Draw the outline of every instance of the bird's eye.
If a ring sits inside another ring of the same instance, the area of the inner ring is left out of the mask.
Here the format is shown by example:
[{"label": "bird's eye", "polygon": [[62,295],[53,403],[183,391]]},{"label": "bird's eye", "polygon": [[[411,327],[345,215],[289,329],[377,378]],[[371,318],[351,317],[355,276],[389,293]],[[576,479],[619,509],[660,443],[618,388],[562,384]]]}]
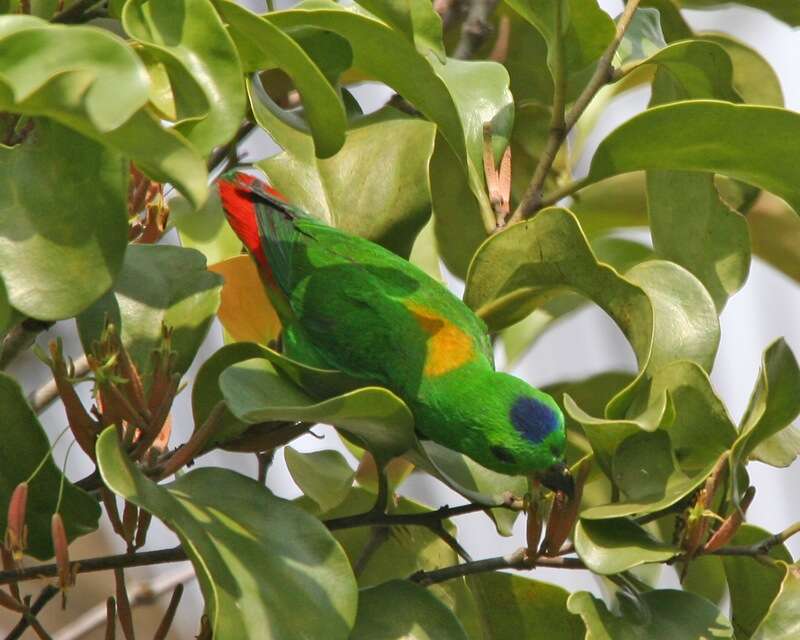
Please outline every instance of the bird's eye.
[{"label": "bird's eye", "polygon": [[495,457],[499,460],[505,463],[510,464],[515,464],[516,461],[512,453],[506,448],[502,446],[497,445],[491,447],[490,450]]}]

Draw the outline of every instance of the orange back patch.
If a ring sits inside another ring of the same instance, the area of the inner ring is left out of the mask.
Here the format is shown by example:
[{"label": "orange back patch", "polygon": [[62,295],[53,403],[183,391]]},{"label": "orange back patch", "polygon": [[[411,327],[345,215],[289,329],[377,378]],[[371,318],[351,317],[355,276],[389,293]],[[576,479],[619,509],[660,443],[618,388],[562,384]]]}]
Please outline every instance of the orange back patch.
[{"label": "orange back patch", "polygon": [[473,339],[461,329],[442,316],[424,307],[411,303],[405,304],[424,331],[430,335],[427,341],[427,351],[423,374],[427,377],[437,377],[459,368],[474,358],[475,353]]}]

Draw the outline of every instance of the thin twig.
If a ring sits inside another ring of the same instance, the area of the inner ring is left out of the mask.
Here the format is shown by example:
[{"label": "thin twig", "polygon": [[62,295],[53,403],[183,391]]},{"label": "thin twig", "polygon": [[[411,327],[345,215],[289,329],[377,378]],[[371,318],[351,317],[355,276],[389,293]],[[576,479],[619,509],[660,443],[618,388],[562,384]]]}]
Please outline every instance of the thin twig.
[{"label": "thin twig", "polygon": [[508,503],[493,505],[486,505],[473,503],[452,507],[445,506],[434,511],[415,514],[388,514],[370,511],[365,513],[322,521],[330,531],[365,526],[406,526],[415,525],[429,527],[438,525],[442,520],[458,516],[499,507],[504,508],[515,509]]},{"label": "thin twig", "polygon": [[473,57],[492,32],[490,18],[499,0],[469,0],[467,14],[462,26],[460,38],[453,53],[454,58],[465,60]]},{"label": "thin twig", "polygon": [[[640,0],[629,0],[617,23],[615,36],[599,59],[594,74],[565,117],[563,127],[559,130],[551,129],[546,146],[529,185],[509,222],[517,222],[541,209],[545,202],[542,192],[544,181],[552,166],[558,150],[566,137],[600,89],[613,78],[613,58],[632,20]],[[571,184],[569,194],[583,185],[579,182]],[[551,195],[547,200],[548,204],[554,200]]]},{"label": "thin twig", "polygon": [[31,318],[25,318],[10,330],[5,336],[0,343],[0,371],[5,369],[16,357],[32,346],[37,336],[42,332],[52,327],[54,323],[49,321],[42,321]]},{"label": "thin twig", "polygon": [[[104,0],[78,0],[62,11],[54,15],[50,21],[54,23],[58,23],[71,24],[84,22],[90,19],[89,11]],[[90,17],[96,17],[93,12]]]},{"label": "thin twig", "polygon": [[219,147],[212,153],[207,162],[207,167],[208,171],[214,171],[220,165],[225,162],[230,155],[238,146],[255,128],[255,122],[248,120],[243,121],[233,138],[226,144]]},{"label": "thin twig", "polygon": [[41,592],[29,609],[19,622],[6,637],[5,640],[18,640],[28,628],[35,617],[44,607],[52,599],[59,593],[59,589],[52,585],[47,585]]},{"label": "thin twig", "polygon": [[525,549],[521,549],[509,555],[463,563],[431,571],[419,571],[409,576],[410,580],[425,585],[429,585],[464,576],[503,569],[529,570],[538,567],[569,569],[586,569],[585,565],[579,558],[563,557],[539,557],[534,559],[528,556]]},{"label": "thin twig", "polygon": [[199,427],[185,444],[174,452],[163,466],[158,471],[158,477],[163,478],[171,476],[201,453],[209,440],[214,434],[227,410],[224,401],[220,401],[214,407],[203,424]]},{"label": "thin twig", "polygon": [[[76,574],[108,570],[120,567],[123,568],[159,564],[189,560],[181,546],[176,547],[133,554],[126,553],[85,559],[72,562],[72,569]],[[58,571],[56,563],[52,563],[0,572],[0,585],[56,576]]]},{"label": "thin twig", "polygon": [[[154,603],[161,596],[177,586],[189,582],[195,578],[194,568],[190,566],[161,575],[150,580],[144,580],[133,585],[128,591],[128,595],[131,608]],[[62,628],[55,635],[53,640],[78,640],[107,622],[107,600],[96,605]]]}]

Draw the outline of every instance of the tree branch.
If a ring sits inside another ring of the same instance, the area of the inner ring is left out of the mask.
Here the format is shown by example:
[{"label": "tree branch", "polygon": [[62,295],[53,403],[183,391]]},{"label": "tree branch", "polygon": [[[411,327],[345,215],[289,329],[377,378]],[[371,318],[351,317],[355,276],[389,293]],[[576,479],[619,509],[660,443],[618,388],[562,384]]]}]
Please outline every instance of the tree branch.
[{"label": "tree branch", "polygon": [[59,593],[59,589],[52,585],[47,585],[40,593],[34,602],[22,617],[16,626],[10,631],[4,640],[19,640],[31,624],[31,622],[53,597]]},{"label": "tree branch", "polygon": [[[617,24],[615,36],[599,59],[594,74],[565,117],[563,128],[559,131],[552,128],[545,148],[530,183],[509,222],[517,222],[536,213],[547,203],[557,202],[552,196],[543,199],[542,188],[546,177],[552,167],[557,152],[566,137],[601,88],[613,78],[612,60],[632,20],[640,0],[629,0]],[[568,193],[572,193],[583,185],[581,181],[572,184]]]},{"label": "tree branch", "polygon": [[38,334],[52,327],[54,323],[49,321],[42,321],[31,318],[25,318],[10,330],[5,336],[0,344],[0,371],[4,370],[18,355],[32,346]]},{"label": "tree branch", "polygon": [[543,557],[531,558],[525,549],[521,549],[509,555],[496,557],[459,564],[432,571],[418,571],[408,578],[425,586],[464,576],[504,569],[529,570],[538,567],[543,567],[567,569],[586,569],[585,565],[579,558],[563,557]]},{"label": "tree branch", "polygon": [[213,171],[226,161],[229,156],[237,149],[239,144],[253,131],[256,125],[252,120],[247,119],[243,121],[233,138],[226,144],[219,147],[212,153],[207,162],[207,167],[208,171]]},{"label": "tree branch", "polygon": [[453,57],[464,60],[472,58],[477,51],[483,44],[492,31],[492,27],[490,23],[490,18],[496,7],[498,0],[469,0],[467,14],[462,26],[460,38],[453,52]]}]

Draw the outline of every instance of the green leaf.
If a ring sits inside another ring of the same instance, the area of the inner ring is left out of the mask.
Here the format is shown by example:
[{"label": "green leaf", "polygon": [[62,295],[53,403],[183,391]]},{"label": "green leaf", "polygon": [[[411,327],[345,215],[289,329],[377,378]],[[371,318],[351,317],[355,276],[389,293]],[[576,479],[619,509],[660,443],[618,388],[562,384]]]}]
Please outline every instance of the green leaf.
[{"label": "green leaf", "polygon": [[[612,176],[641,169],[687,170],[720,173],[770,191],[787,201],[797,213],[800,209],[800,165],[784,160],[782,140],[800,135],[800,114],[772,107],[740,105],[708,100],[693,100],[664,105],[649,109],[627,121],[601,142],[592,160],[587,185]],[[636,142],[644,139],[651,141],[646,147]]]},{"label": "green leaf", "polygon": [[786,575],[781,585],[780,590],[761,623],[755,631],[752,637],[753,640],[787,640],[800,635],[800,612],[798,612],[798,603],[800,603],[800,569],[794,564],[787,567]]},{"label": "green leaf", "polygon": [[[438,535],[426,527],[419,526],[393,527],[392,534],[369,555],[358,576],[358,583],[361,588],[371,587],[396,579],[403,579],[420,570],[427,571],[456,564],[459,556]],[[463,579],[456,579],[443,583],[429,586],[429,590],[452,610],[467,630],[469,638],[480,637],[481,629],[480,622],[477,618],[476,604]],[[358,527],[338,530],[333,533],[343,546],[352,565],[358,565],[374,535],[372,527]],[[344,502],[335,509],[324,514],[324,518],[334,518],[364,513],[375,505],[375,495],[360,487],[353,489]],[[398,495],[397,504],[389,504],[389,514],[427,513],[431,508]],[[443,522],[446,532],[456,536],[456,528],[448,519]],[[298,502],[301,506],[311,501],[301,497]]]},{"label": "green leaf", "polygon": [[61,112],[79,114],[101,133],[118,128],[148,101],[149,80],[147,71],[132,49],[122,40],[108,31],[91,27],[54,25],[27,15],[4,15],[0,20],[0,108],[14,112],[57,117]]},{"label": "green leaf", "polygon": [[679,574],[684,572],[681,578],[681,586],[686,590],[701,596],[719,605],[727,593],[727,582],[721,556],[711,555],[702,555],[695,558],[690,562],[676,565],[676,569]]},{"label": "green leaf", "polygon": [[[425,117],[434,122],[454,153],[456,163],[448,165],[448,171],[457,174],[453,167],[460,167],[462,174],[457,182],[458,188],[466,188],[463,194],[467,199],[462,209],[464,220],[472,224],[476,213],[483,218],[486,226],[493,216],[484,185],[482,157],[482,134],[484,122],[493,121],[498,135],[511,124],[512,116],[512,99],[508,89],[508,77],[501,65],[489,62],[464,62],[449,60],[445,66],[430,58],[423,57],[404,36],[381,21],[328,2],[321,2],[295,9],[268,14],[268,18],[277,26],[286,29],[299,26],[311,26],[334,32],[348,41],[353,49],[353,66],[368,76],[385,83],[413,104]],[[431,171],[434,181],[434,208],[436,212],[436,180],[440,177],[434,166]],[[482,86],[481,91],[475,91],[475,86]],[[462,84],[471,79],[471,84]]]},{"label": "green leaf", "polygon": [[565,610],[569,593],[558,586],[508,573],[492,572],[468,577],[468,584],[478,604],[482,627],[486,631],[483,637],[501,639],[510,638],[539,638],[546,634],[547,640],[583,640],[586,631],[581,619]]},{"label": "green leaf", "polygon": [[6,287],[1,277],[0,278],[0,337],[4,334],[6,330],[11,324],[14,314],[14,310],[10,305]]},{"label": "green leaf", "polygon": [[[163,127],[154,114],[142,107],[148,98],[149,81],[145,67],[128,46],[109,32],[90,27],[49,25],[29,16],[0,16],[0,38],[3,42],[0,58],[0,109],[32,116],[46,116],[120,152],[135,162],[139,168],[154,180],[172,183],[198,207],[202,203],[207,193],[205,163],[194,148],[176,131]],[[43,55],[28,55],[32,49]]]},{"label": "green leaf", "polygon": [[[404,257],[408,257],[415,238],[430,217],[431,201],[429,178],[429,165],[435,138],[435,126],[428,122],[410,118],[392,109],[388,109],[359,123],[348,131],[345,144],[334,157],[318,161],[314,156],[312,143],[309,136],[290,130],[277,137],[285,147],[285,152],[256,164],[265,173],[273,184],[294,203],[339,229],[377,242]],[[253,110],[259,124],[273,133],[281,127],[287,129],[274,114],[260,102],[253,100]]]},{"label": "green leaf", "polygon": [[[204,597],[214,637],[221,640],[254,637],[286,638],[293,637],[347,639],[356,617],[357,596],[355,580],[342,548],[318,520],[290,503],[275,496],[260,483],[227,469],[203,468],[188,473],[169,485],[158,485],[146,478],[121,450],[115,429],[109,428],[99,438],[97,446],[99,468],[104,480],[113,491],[156,516],[177,534],[195,569]],[[298,611],[312,611],[314,615],[297,616]]]},{"label": "green leaf", "polygon": [[[728,583],[732,614],[732,621],[737,637],[749,638],[765,617],[780,588],[785,575],[785,569],[781,566],[770,566],[759,563],[750,557],[722,556],[723,562]],[[770,536],[769,532],[752,525],[744,524],[730,541],[730,545],[756,545]],[[784,563],[792,563],[792,558],[784,545],[778,545],[771,548],[769,556]]]},{"label": "green leaf", "polygon": [[[800,8],[794,3],[783,0],[736,0],[736,4],[750,7],[764,11],[791,26],[800,26]],[[680,5],[686,8],[699,9],[718,7],[729,4],[729,0],[676,0]]]},{"label": "green leaf", "polygon": [[591,571],[604,575],[619,573],[643,564],[664,562],[679,553],[679,549],[656,539],[632,520],[627,518],[604,520],[580,520],[576,526],[574,540],[577,553]]},{"label": "green leaf", "polygon": [[[502,503],[504,498],[509,492],[516,496],[523,496],[527,491],[528,486],[526,477],[520,476],[514,477],[492,471],[480,465],[468,457],[429,440],[425,440],[419,443],[415,451],[407,455],[409,459],[458,493],[472,501],[488,505],[496,505]],[[506,536],[512,535],[513,524],[520,513],[509,509],[497,508],[488,511],[500,534]]]},{"label": "green leaf", "polygon": [[640,4],[641,8],[650,7],[657,9],[660,15],[659,20],[664,35],[667,42],[672,43],[676,41],[692,38],[694,34],[682,15],[679,8],[676,4],[675,0],[642,0]]},{"label": "green leaf", "polygon": [[746,103],[780,107],[784,105],[783,94],[779,78],[771,66],[763,56],[749,46],[725,33],[705,32],[698,35],[704,40],[713,42],[721,46],[727,53],[733,65],[733,87]]},{"label": "green leaf", "polygon": [[631,22],[615,55],[615,64],[619,65],[647,58],[667,46],[661,27],[659,10],[650,8],[637,8]]},{"label": "green leaf", "polygon": [[795,281],[800,283],[800,218],[777,198],[762,195],[747,216],[752,245],[752,250],[754,254]]},{"label": "green leaf", "polygon": [[[445,148],[442,137],[438,139],[431,163],[430,175],[434,217],[434,227],[442,259],[455,274],[461,276],[465,274],[471,257],[478,246],[486,237],[486,207],[483,183],[483,123],[490,123],[492,142],[496,160],[508,145],[514,122],[514,104],[509,89],[509,77],[505,68],[495,62],[477,61],[463,61],[451,59],[445,64],[435,68],[450,93],[462,122],[470,170],[479,174],[480,198],[475,198],[475,185],[462,174],[452,171],[455,148]],[[459,242],[452,242],[452,232],[459,228]],[[489,213],[488,217],[494,225],[494,213]]]},{"label": "green leaf", "polygon": [[359,592],[359,600],[358,613],[350,640],[467,640],[467,636],[462,626],[451,610],[424,587],[404,580],[394,580]]},{"label": "green leaf", "polygon": [[211,1],[207,0],[129,0],[125,5],[121,16],[123,28],[134,39],[154,58],[169,66],[179,64],[185,68],[185,73],[191,76],[204,93],[208,104],[207,113],[199,114],[187,121],[178,124],[177,129],[204,155],[208,154],[213,148],[228,141],[236,132],[245,113],[246,99],[243,93],[242,73],[235,47]]},{"label": "green leaf", "polygon": [[[581,423],[602,468],[615,480],[614,469],[626,467],[624,461],[614,461],[621,448],[637,473],[650,474],[660,481],[648,481],[646,496],[639,495],[643,490],[630,481],[627,486],[637,496],[588,508],[581,512],[581,518],[594,519],[616,518],[659,511],[675,503],[690,493],[705,480],[721,454],[729,449],[737,434],[724,406],[714,393],[706,373],[695,362],[677,361],[662,368],[654,374],[646,390],[640,390],[630,409],[632,415],[639,415],[639,420],[615,420],[592,418],[585,415],[571,402],[564,402],[568,413]],[[662,410],[665,397],[669,402]]]},{"label": "green leaf", "polygon": [[792,351],[783,339],[779,339],[767,348],[763,355],[761,369],[747,409],[741,423],[739,436],[732,451],[732,460],[735,464],[745,459],[762,442],[786,428],[800,413],[800,368]]},{"label": "green leaf", "polygon": [[10,304],[27,315],[44,320],[54,320],[72,317],[90,305],[111,287],[122,265],[127,243],[127,169],[118,154],[48,119],[40,118],[35,121],[35,129],[24,143],[14,148],[0,146],[0,270]]},{"label": "green leaf", "polygon": [[554,50],[557,42],[556,21],[556,2],[562,2],[562,35],[559,39],[564,51],[564,61],[568,76],[584,70],[600,57],[614,36],[615,31],[614,24],[609,15],[600,8],[595,0],[545,0],[537,2],[530,0],[506,0],[507,4],[541,33],[548,45],[548,62],[552,69]]},{"label": "green leaf", "polygon": [[278,420],[325,422],[342,430],[360,446],[369,450],[384,462],[406,451],[414,445],[413,417],[404,403],[388,390],[378,387],[366,387],[319,402],[306,395],[302,390],[283,378],[267,360],[259,358],[233,364],[219,376],[219,385],[229,409],[240,420],[249,424]]},{"label": "green leaf", "polygon": [[417,49],[423,55],[433,53],[440,61],[444,62],[446,54],[442,40],[442,19],[434,9],[432,3],[427,0],[359,0],[358,4],[403,34]]},{"label": "green leaf", "polygon": [[0,531],[5,531],[7,523],[7,506],[16,485],[27,480],[43,460],[43,466],[29,483],[26,517],[28,532],[28,546],[25,553],[43,561],[54,554],[51,536],[51,517],[55,510],[59,495],[60,487],[63,481],[63,494],[59,511],[63,518],[68,539],[72,540],[96,530],[101,513],[97,500],[65,479],[51,455],[50,443],[41,425],[26,400],[22,389],[14,379],[0,372],[0,404],[3,408],[3,444],[0,448],[0,506]]},{"label": "green leaf", "polygon": [[[252,71],[279,68],[290,77],[303,100],[305,120],[313,138],[316,155],[321,158],[330,157],[340,149],[345,139],[346,116],[343,105],[336,91],[320,69],[299,45],[275,23],[275,14],[269,14],[262,18],[232,2],[221,0],[217,4],[229,26],[240,53],[246,71]],[[295,116],[293,126],[305,130],[305,123],[298,122]],[[284,112],[283,119],[292,123],[291,115]]]},{"label": "green leaf", "polygon": [[734,68],[730,57],[724,47],[717,43],[703,40],[689,40],[672,44],[639,63],[638,66],[655,65],[668,72],[667,85],[672,85],[672,93],[665,91],[663,86],[654,96],[652,105],[687,99],[714,99],[740,103],[742,99],[734,88]]},{"label": "green leaf", "polygon": [[343,501],[351,489],[355,476],[354,472],[342,454],[334,450],[326,450],[304,453],[300,453],[287,446],[283,450],[286,463],[292,478],[305,495],[316,502],[323,512],[333,509]]},{"label": "green leaf", "polygon": [[672,640],[679,638],[733,638],[733,632],[730,623],[713,604],[697,595],[683,591],[664,589],[639,594],[638,607],[625,597],[625,606],[620,615],[612,614],[603,602],[588,592],[578,592],[571,595],[567,604],[569,611],[582,617],[587,627],[587,640]]},{"label": "green leaf", "polygon": [[750,454],[750,458],[776,467],[789,467],[800,454],[800,430],[795,426],[789,426],[761,442]]},{"label": "green leaf", "polygon": [[207,271],[205,257],[195,250],[166,245],[131,245],[126,252],[123,267],[113,289],[77,318],[79,334],[85,350],[89,351],[93,341],[100,339],[106,320],[117,324],[123,342],[145,380],[149,378],[153,364],[151,355],[161,342],[163,325],[172,328],[171,348],[177,355],[173,370],[183,374],[190,366],[198,349],[203,341],[219,304],[222,281],[220,277]]},{"label": "green leaf", "polygon": [[182,246],[200,251],[205,257],[208,265],[213,265],[226,259],[241,254],[242,243],[228,223],[221,205],[218,192],[214,188],[202,208],[195,209],[186,198],[179,196],[169,199],[170,215],[169,221],[174,224],[178,232]]}]

